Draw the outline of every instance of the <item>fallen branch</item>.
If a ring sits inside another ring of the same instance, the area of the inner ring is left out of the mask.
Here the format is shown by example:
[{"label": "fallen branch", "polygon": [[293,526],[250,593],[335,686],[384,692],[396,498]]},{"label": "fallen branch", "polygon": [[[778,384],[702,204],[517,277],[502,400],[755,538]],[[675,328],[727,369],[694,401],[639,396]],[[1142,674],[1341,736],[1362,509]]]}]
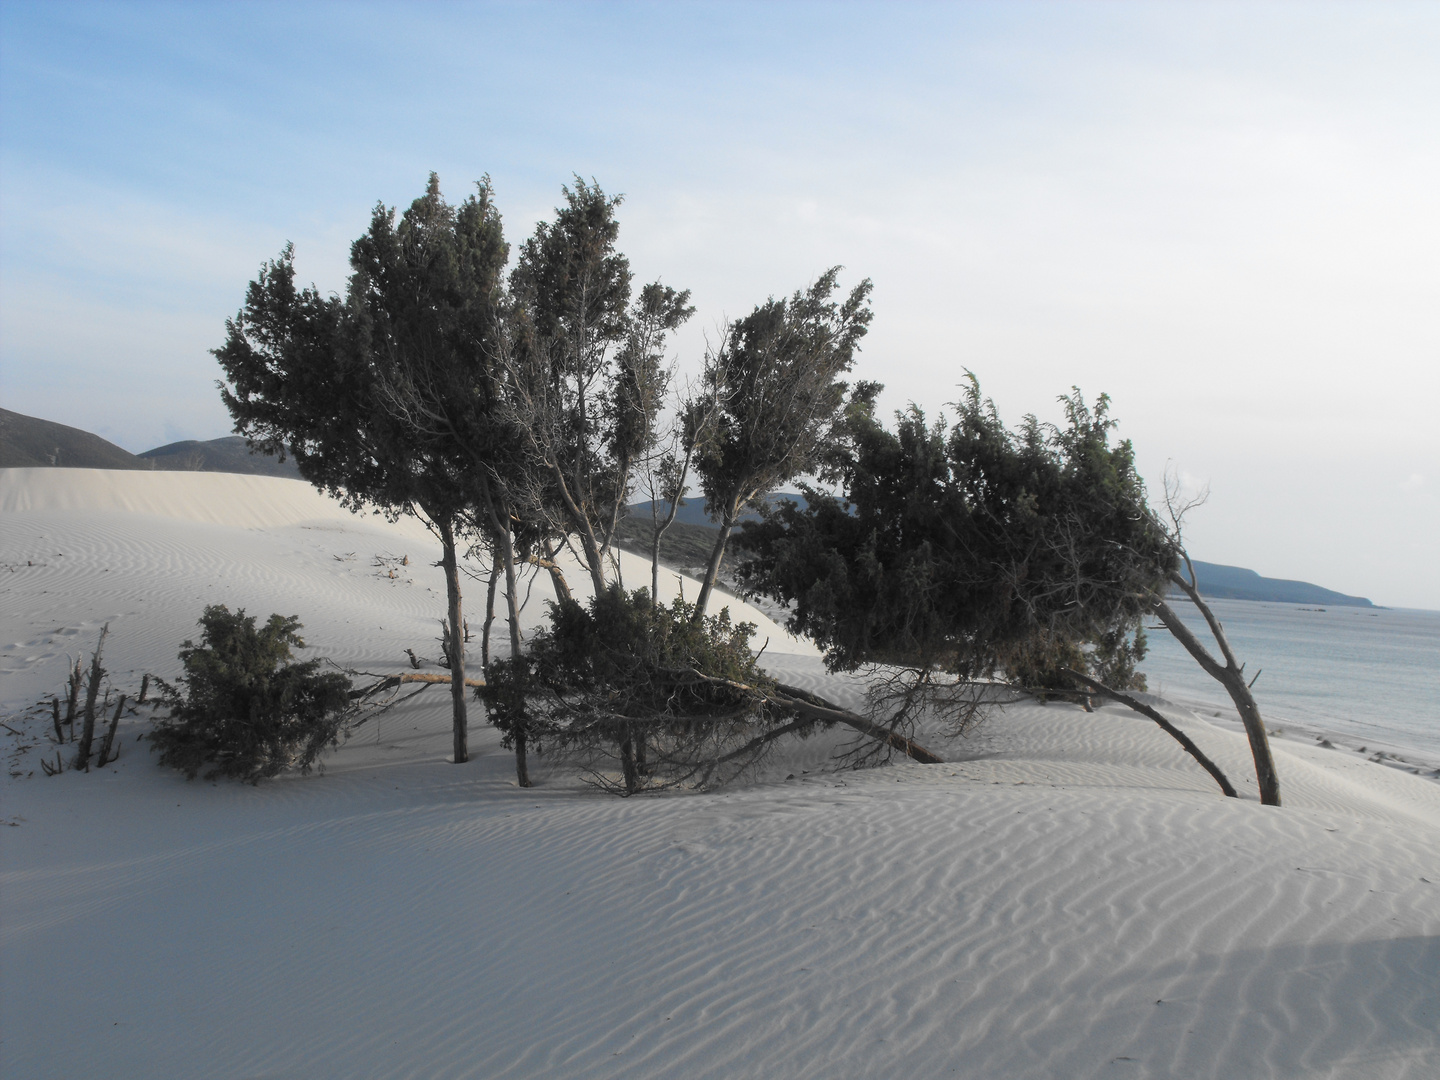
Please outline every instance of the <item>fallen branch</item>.
[{"label": "fallen branch", "polygon": [[1093,679],[1072,669],[1061,669],[1068,675],[1087,685],[1096,693],[1121,703],[1149,718],[1179,742],[1186,751],[1215,779],[1226,797],[1238,798],[1238,794],[1222,771],[1190,740],[1188,736],[1164,717],[1159,711],[1128,694],[1112,689]]},{"label": "fallen branch", "polygon": [[903,753],[921,764],[942,764],[944,759],[896,731],[878,724],[799,688],[777,684],[775,692],[767,696],[776,704],[819,720],[843,723]]},{"label": "fallen branch", "polygon": [[777,683],[772,691],[733,680],[704,675],[692,668],[674,672],[711,685],[723,686],[756,695],[763,700],[806,717],[811,722],[835,722],[844,724],[924,764],[942,764],[944,759],[897,732],[802,689]]},{"label": "fallen branch", "polygon": [[[380,681],[367,687],[351,690],[348,695],[352,700],[373,695],[406,683],[435,684],[451,685],[452,677],[446,674],[406,672],[398,675],[384,676],[376,676]],[[463,681],[465,686],[473,688],[484,688],[486,684],[484,680],[468,678]],[[365,672],[352,672],[351,674],[374,674]]]}]

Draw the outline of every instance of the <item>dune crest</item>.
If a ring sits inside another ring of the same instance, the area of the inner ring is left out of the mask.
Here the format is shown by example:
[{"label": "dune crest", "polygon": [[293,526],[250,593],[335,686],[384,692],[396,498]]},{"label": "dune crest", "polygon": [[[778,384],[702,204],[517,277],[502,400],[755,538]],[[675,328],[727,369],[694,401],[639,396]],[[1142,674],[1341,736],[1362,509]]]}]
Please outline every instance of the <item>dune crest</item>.
[{"label": "dune crest", "polygon": [[[835,772],[843,732],[800,741],[736,787],[702,795],[619,800],[589,791],[563,762],[539,758],[536,789],[516,789],[510,759],[475,707],[472,763],[448,765],[448,701],[427,695],[357,730],[319,776],[260,785],[189,783],[153,763],[134,720],[122,726],[120,760],[100,773],[41,776],[44,721],[23,708],[59,687],[66,664],[110,621],[107,660],[118,686],[175,670],[175,651],[206,602],[300,615],[316,651],[371,671],[401,670],[406,646],[433,654],[444,600],[434,541],[419,522],[353,515],[300,482],[241,475],[37,469],[0,471],[0,633],[6,756],[0,859],[0,997],[6,1003],[0,1069],[6,1076],[602,1077],[1417,1078],[1440,1074],[1440,785],[1336,751],[1277,740],[1286,807],[1259,807],[1244,738],[1180,708],[1170,712],[1242,789],[1232,801],[1154,725],[1121,709],[1024,704],[1001,711],[964,738],[940,741],[947,763]],[[827,675],[815,651],[766,621],[767,664],[785,679],[856,706],[864,682]],[[627,584],[648,582],[645,560],[621,556]],[[527,609],[540,621],[549,584],[540,576]],[[468,582],[467,609],[475,629],[484,583]]]}]

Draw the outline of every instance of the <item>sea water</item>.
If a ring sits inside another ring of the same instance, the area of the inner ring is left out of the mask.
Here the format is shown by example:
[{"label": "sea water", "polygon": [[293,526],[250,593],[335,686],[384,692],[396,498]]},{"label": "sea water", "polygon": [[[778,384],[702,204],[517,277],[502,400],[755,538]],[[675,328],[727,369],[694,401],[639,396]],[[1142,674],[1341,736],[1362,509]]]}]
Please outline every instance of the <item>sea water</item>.
[{"label": "sea water", "polygon": [[[1326,738],[1349,749],[1397,754],[1428,769],[1440,768],[1440,611],[1303,605],[1231,600],[1208,600],[1248,678],[1256,678],[1252,691],[1267,725],[1293,737]],[[1148,631],[1149,653],[1142,665],[1151,692],[1202,711],[1207,718],[1220,711],[1222,721],[1239,722],[1222,685],[1207,676],[1167,630],[1153,625]],[[1198,610],[1183,597],[1172,599],[1170,604],[1217,658],[1219,654]]]}]

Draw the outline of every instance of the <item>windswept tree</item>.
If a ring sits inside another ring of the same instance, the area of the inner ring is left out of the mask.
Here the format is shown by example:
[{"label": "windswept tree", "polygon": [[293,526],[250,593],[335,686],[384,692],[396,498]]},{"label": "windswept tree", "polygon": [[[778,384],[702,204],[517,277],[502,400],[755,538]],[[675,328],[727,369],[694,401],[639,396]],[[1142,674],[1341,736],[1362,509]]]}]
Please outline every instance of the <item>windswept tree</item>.
[{"label": "windswept tree", "polygon": [[597,596],[604,591],[608,579],[606,558],[632,486],[635,466],[656,444],[656,427],[668,379],[664,358],[667,337],[693,313],[688,294],[656,283],[645,286],[632,302],[629,260],[615,249],[620,227],[614,213],[622,200],[577,177],[552,223],[542,222],[522,247],[509,283],[514,304],[509,359],[509,389],[517,428],[524,431],[532,462],[528,479],[528,509],[545,517],[553,531],[575,545]]},{"label": "windswept tree", "polygon": [[[790,627],[821,645],[832,668],[846,670],[873,663],[909,667],[922,687],[938,671],[964,684],[998,675],[1026,688],[1104,693],[1140,710],[1176,738],[1229,795],[1235,792],[1221,772],[1185,734],[1128,692],[1145,684],[1135,667],[1145,650],[1141,617],[1154,612],[1195,653],[1164,597],[1168,583],[1185,584],[1178,571],[1182,554],[1175,534],[1150,511],[1128,441],[1114,442],[1106,397],[1089,408],[1077,391],[1063,399],[1067,423],[1050,427],[1030,417],[1016,430],[1006,429],[972,377],[953,426],[930,422],[916,406],[899,415],[893,431],[875,417],[873,384],[859,387],[827,467],[844,491],[843,500],[807,487],[807,507],[788,504],[762,522],[745,524],[745,547],[752,555],[739,569],[747,588],[791,605]],[[1278,803],[1279,795],[1257,711],[1237,700],[1253,740],[1262,801]],[[1229,689],[1234,659],[1222,641],[1227,664],[1211,663]]]},{"label": "windswept tree", "polygon": [[[413,500],[440,539],[447,590],[452,701],[456,720],[456,760],[465,760],[461,734],[465,705],[465,638],[459,575],[457,534],[467,522],[488,522],[493,516],[493,495],[488,474],[505,456],[514,436],[499,415],[498,359],[503,347],[504,270],[509,251],[487,177],[457,208],[444,201],[436,174],[431,173],[426,191],[397,220],[395,210],[378,205],[368,231],[351,246],[352,275],[347,298],[355,347],[376,381],[375,406],[404,435]],[[517,767],[524,774],[522,732]]]},{"label": "windswept tree", "polygon": [[255,449],[294,456],[302,475],[355,510],[376,507],[391,517],[417,511],[440,539],[446,580],[455,762],[468,760],[463,623],[456,533],[485,497],[484,474],[475,468],[475,455],[504,444],[489,423],[495,399],[487,367],[499,347],[499,302],[507,250],[486,182],[457,209],[445,204],[433,173],[426,190],[397,223],[394,210],[377,205],[368,231],[351,248],[353,274],[345,300],[296,286],[290,245],[249,286],[244,309],[227,324],[227,340],[215,353],[229,382],[220,389],[237,429]]},{"label": "windswept tree", "polygon": [[849,371],[872,317],[868,301],[873,286],[867,278],[841,300],[834,299],[840,267],[828,270],[810,288],[787,299],[770,299],[730,327],[719,347],[706,360],[701,391],[715,401],[715,413],[694,461],[709,515],[719,522],[719,530],[696,604],[695,618],[703,617],[719,573],[728,540],[743,512],[782,485],[819,467],[829,434],[842,415],[847,385],[841,378]]}]

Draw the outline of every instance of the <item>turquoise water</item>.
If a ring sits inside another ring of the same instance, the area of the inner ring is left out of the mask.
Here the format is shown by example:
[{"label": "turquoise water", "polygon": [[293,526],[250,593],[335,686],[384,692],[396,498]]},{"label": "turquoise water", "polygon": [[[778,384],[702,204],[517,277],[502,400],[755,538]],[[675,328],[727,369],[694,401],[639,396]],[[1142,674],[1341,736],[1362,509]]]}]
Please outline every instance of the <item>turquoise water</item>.
[{"label": "turquoise water", "polygon": [[[1282,727],[1292,734],[1322,735],[1348,747],[1395,752],[1432,767],[1440,766],[1440,612],[1403,609],[1321,608],[1290,604],[1209,600],[1248,676],[1260,675],[1252,690],[1269,727]],[[1221,685],[1208,678],[1168,633],[1161,628],[1149,630],[1150,652],[1142,666],[1152,691],[1181,703],[1204,703],[1209,711],[1220,710],[1227,721],[1236,716]],[[1208,645],[1211,639],[1201,616],[1187,600],[1175,599],[1171,605]]]}]

